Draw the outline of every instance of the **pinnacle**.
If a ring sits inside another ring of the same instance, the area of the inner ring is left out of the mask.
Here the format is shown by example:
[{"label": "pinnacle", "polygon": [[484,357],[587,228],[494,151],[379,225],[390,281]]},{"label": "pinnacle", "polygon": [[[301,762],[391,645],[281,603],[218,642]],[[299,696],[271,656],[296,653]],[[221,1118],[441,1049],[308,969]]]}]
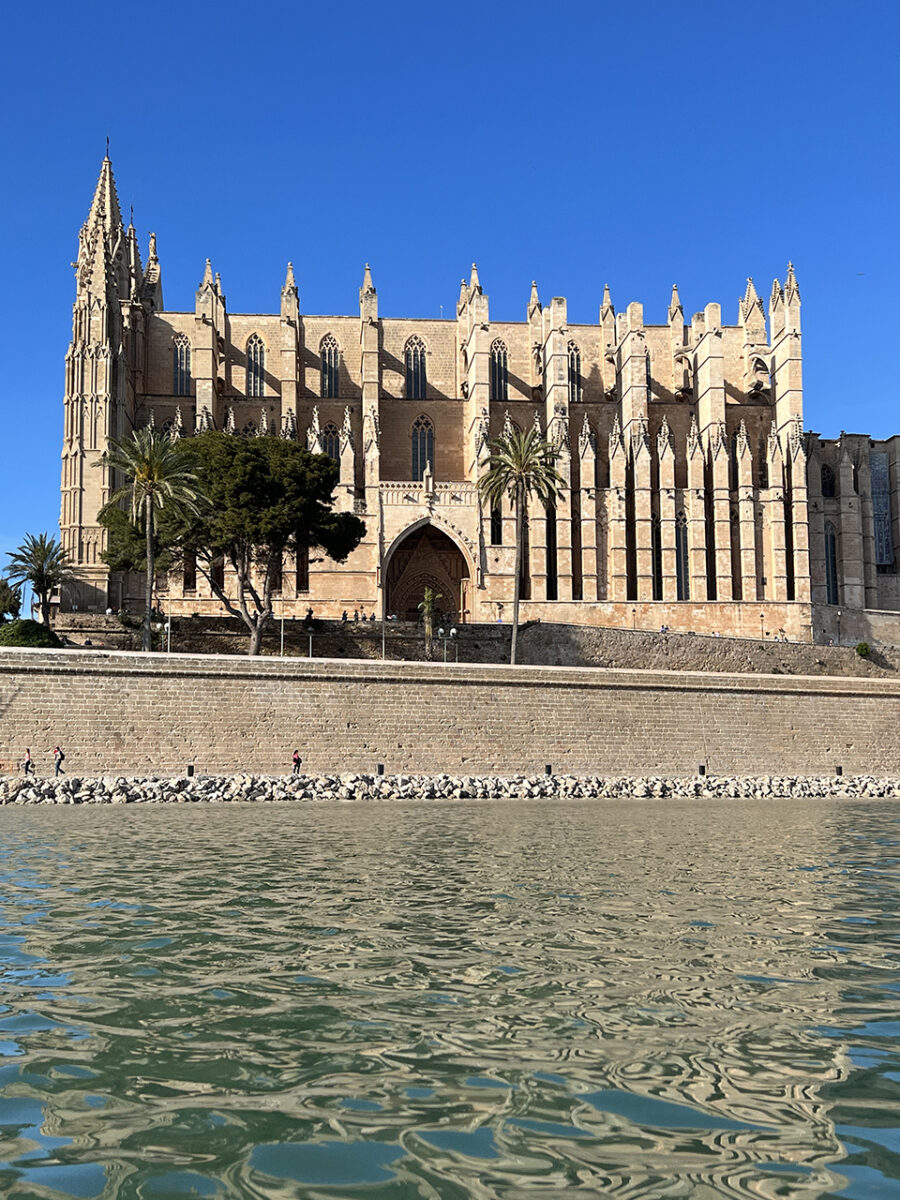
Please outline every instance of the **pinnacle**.
[{"label": "pinnacle", "polygon": [[785,284],[785,293],[791,297],[799,300],[800,296],[799,289],[795,275],[793,263],[789,261],[787,269],[787,276]]},{"label": "pinnacle", "polygon": [[469,285],[470,290],[481,291],[481,287],[478,273],[477,264],[473,262],[471,270]]},{"label": "pinnacle", "polygon": [[286,292],[297,289],[294,275],[293,265],[290,260],[287,265],[285,281],[283,291]]},{"label": "pinnacle", "polygon": [[100,173],[86,224],[89,228],[101,223],[105,226],[106,233],[111,234],[122,225],[122,221],[111,162],[107,154],[102,163]]},{"label": "pinnacle", "polygon": [[208,285],[212,287],[214,283],[210,257],[205,260],[205,267],[203,277],[201,281],[201,286]]},{"label": "pinnacle", "polygon": [[376,290],[374,285],[369,262],[366,262],[364,269],[364,277],[361,291],[367,293],[374,293]]},{"label": "pinnacle", "polygon": [[614,310],[613,308],[609,286],[607,282],[604,286],[601,310],[601,317]]},{"label": "pinnacle", "polygon": [[680,311],[683,314],[683,308],[680,299],[677,284],[673,284],[668,314],[670,323]]}]

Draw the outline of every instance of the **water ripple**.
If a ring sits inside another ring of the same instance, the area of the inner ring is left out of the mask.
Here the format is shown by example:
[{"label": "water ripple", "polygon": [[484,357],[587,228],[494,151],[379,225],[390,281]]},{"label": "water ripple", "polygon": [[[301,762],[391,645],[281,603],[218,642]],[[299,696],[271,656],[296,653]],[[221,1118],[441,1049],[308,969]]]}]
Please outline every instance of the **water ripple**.
[{"label": "water ripple", "polygon": [[0,826],[0,1193],[13,1197],[411,1197],[617,1196],[856,1197],[900,1194],[900,1050],[895,1004],[900,986],[898,807],[895,803],[644,803],[545,803],[361,806],[3,810]]}]

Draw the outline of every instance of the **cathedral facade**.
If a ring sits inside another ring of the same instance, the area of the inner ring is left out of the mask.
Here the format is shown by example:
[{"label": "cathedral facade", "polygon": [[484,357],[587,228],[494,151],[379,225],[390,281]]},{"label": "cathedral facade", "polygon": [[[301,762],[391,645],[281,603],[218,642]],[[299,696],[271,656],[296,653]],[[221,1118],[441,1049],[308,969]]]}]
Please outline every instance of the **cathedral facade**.
[{"label": "cathedral facade", "polygon": [[[427,585],[440,594],[443,611],[458,622],[507,620],[511,614],[515,554],[513,512],[487,509],[477,493],[493,437],[534,426],[558,448],[563,489],[554,509],[532,506],[527,524],[521,582],[524,619],[801,638],[827,632],[837,610],[900,612],[900,436],[878,442],[860,434],[827,441],[804,429],[799,286],[792,267],[772,287],[766,308],[749,279],[732,325],[713,302],[687,320],[674,287],[664,324],[647,324],[639,302],[617,313],[605,288],[596,325],[570,323],[564,297],[543,304],[533,283],[521,322],[493,322],[476,267],[460,285],[455,320],[384,318],[368,265],[351,316],[301,314],[293,268],[288,264],[277,313],[230,312],[221,280],[207,260],[192,312],[165,310],[155,236],[143,262],[134,226],[123,224],[108,156],[79,243],[72,339],[67,358],[60,531],[81,581],[60,599],[64,608],[140,607],[141,581],[110,574],[102,560],[105,534],[96,517],[114,487],[102,458],[108,442],[148,423],[178,439],[213,427],[243,437],[295,438],[339,463],[337,506],[363,518],[367,536],[343,565],[314,554],[284,563],[274,613],[339,617],[344,610],[414,615]],[[202,570],[190,567],[158,579],[159,606],[172,613],[220,613]]]}]

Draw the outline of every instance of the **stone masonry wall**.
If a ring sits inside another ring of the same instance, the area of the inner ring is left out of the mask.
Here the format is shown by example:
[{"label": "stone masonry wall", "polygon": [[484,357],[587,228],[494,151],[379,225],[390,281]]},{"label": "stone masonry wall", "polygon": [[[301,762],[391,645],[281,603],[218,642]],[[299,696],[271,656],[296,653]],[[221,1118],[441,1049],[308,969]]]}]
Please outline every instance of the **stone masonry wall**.
[{"label": "stone masonry wall", "polygon": [[70,775],[169,773],[195,762],[197,772],[287,772],[293,747],[300,747],[308,771],[371,770],[383,762],[388,773],[405,771],[509,774],[540,771],[549,763],[555,772],[690,775],[704,762],[712,774],[824,774],[840,763],[847,774],[900,772],[900,683],[889,681],[535,667],[283,660],[92,651],[78,652],[0,650],[0,771],[13,771],[29,746],[40,774],[50,774],[52,746],[63,743]]}]

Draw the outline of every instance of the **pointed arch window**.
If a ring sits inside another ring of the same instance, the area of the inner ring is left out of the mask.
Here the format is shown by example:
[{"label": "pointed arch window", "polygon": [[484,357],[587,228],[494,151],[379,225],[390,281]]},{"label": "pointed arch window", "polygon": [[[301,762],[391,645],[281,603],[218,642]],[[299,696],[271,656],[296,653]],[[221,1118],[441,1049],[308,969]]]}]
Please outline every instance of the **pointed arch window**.
[{"label": "pointed arch window", "polygon": [[260,336],[254,332],[248,340],[246,350],[246,396],[251,397],[260,397],[264,395],[265,358],[265,346]]},{"label": "pointed arch window", "polygon": [[337,426],[333,423],[329,423],[324,426],[321,435],[321,441],[324,453],[336,461],[340,461],[340,435]]},{"label": "pointed arch window", "polygon": [[836,494],[836,482],[834,470],[829,464],[823,464],[821,471],[821,490],[823,498],[834,498]]},{"label": "pointed arch window", "polygon": [[825,527],[825,555],[826,577],[826,600],[829,605],[837,605],[839,601],[839,596],[837,562],[837,541],[836,528],[832,522],[826,522]]},{"label": "pointed arch window", "polygon": [[583,381],[581,367],[581,356],[580,349],[574,341],[570,341],[567,348],[568,358],[568,382],[569,404],[580,403],[583,397]]},{"label": "pointed arch window", "polygon": [[406,395],[407,399],[425,399],[427,394],[426,355],[426,348],[422,339],[417,336],[413,336],[408,340],[405,350]]},{"label": "pointed arch window", "polygon": [[503,522],[502,511],[500,507],[492,507],[490,515],[490,539],[492,545],[499,546],[503,545]]},{"label": "pointed arch window", "polygon": [[250,418],[242,428],[242,435],[246,437],[255,437],[257,433],[257,427],[256,422]]},{"label": "pointed arch window", "polygon": [[676,573],[677,600],[682,601],[690,599],[690,581],[688,563],[688,540],[687,519],[684,510],[679,510],[676,516],[675,529]]},{"label": "pointed arch window", "polygon": [[506,401],[508,397],[508,353],[506,345],[501,339],[496,339],[491,346],[490,373],[490,399],[494,401]]},{"label": "pointed arch window", "polygon": [[189,338],[184,334],[180,334],[175,337],[173,349],[173,395],[178,396],[189,396],[191,392],[191,344]]},{"label": "pointed arch window", "polygon": [[412,480],[417,481],[422,480],[424,476],[426,465],[430,463],[433,471],[434,467],[434,427],[430,418],[423,414],[418,417],[412,428]]},{"label": "pointed arch window", "polygon": [[320,346],[321,362],[321,398],[338,398],[339,394],[340,359],[340,348],[337,341],[332,334],[328,334],[322,341]]}]

